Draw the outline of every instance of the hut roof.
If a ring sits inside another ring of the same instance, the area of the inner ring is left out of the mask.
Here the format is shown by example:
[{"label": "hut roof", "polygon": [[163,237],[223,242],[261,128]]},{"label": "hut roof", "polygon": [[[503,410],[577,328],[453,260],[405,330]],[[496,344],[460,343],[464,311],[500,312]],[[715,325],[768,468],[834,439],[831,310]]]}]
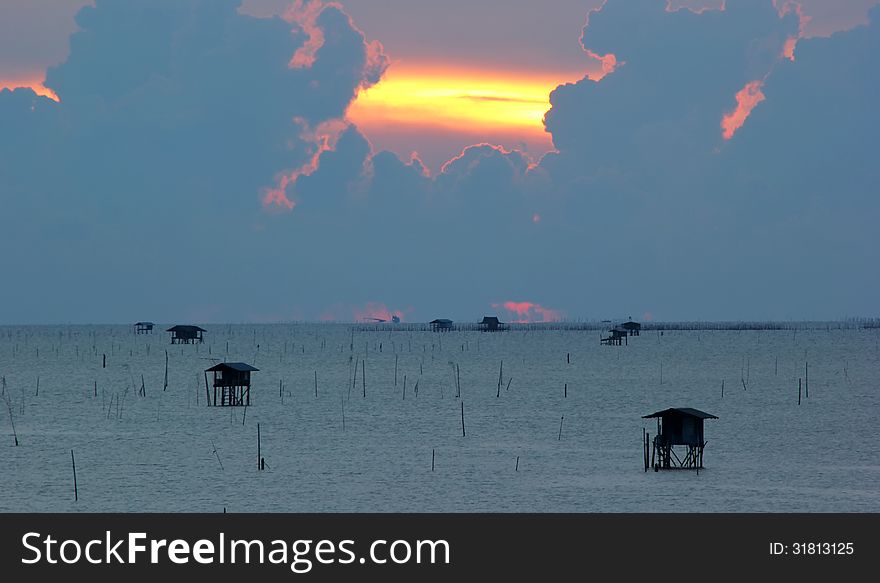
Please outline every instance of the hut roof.
[{"label": "hut roof", "polygon": [[640,328],[641,324],[637,322],[630,320],[631,321],[624,322],[621,326],[627,329],[633,329]]},{"label": "hut roof", "polygon": [[453,320],[445,319],[436,319],[429,322],[432,324],[451,324]]},{"label": "hut roof", "polygon": [[675,414],[695,417],[702,419],[718,419],[718,417],[714,415],[692,408],[670,408],[647,415],[642,418],[649,418],[662,417]]},{"label": "hut roof", "polygon": [[484,316],[481,323],[486,324],[497,324],[500,322],[499,321],[498,317],[494,316]]},{"label": "hut roof", "polygon": [[246,363],[238,362],[234,362],[232,363],[220,363],[210,368],[206,369],[206,372],[233,370],[239,372],[259,371],[260,370]]},{"label": "hut roof", "polygon": [[155,324],[152,322],[143,321],[141,322],[136,322],[135,325],[145,325],[152,326]]},{"label": "hut roof", "polygon": [[176,325],[166,330],[169,332],[174,332],[179,331],[183,332],[188,331],[198,331],[205,332],[206,330],[197,326],[189,325]]}]

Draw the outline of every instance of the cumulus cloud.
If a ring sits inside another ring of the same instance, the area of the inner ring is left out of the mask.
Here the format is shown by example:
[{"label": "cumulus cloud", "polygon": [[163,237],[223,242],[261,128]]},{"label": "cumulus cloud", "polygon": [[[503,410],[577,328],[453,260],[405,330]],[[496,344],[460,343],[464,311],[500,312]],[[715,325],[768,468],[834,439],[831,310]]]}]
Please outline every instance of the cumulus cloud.
[{"label": "cumulus cloud", "polygon": [[[151,280],[172,280],[181,304],[203,302],[198,270],[225,256],[257,257],[250,239],[265,220],[258,199],[274,181],[305,167],[328,148],[319,130],[342,118],[356,91],[377,81],[387,63],[379,45],[367,41],[338,6],[309,3],[314,17],[307,30],[297,19],[255,18],[240,14],[237,0],[99,0],[79,11],[67,61],[47,71],[45,85],[61,99],[57,104],[26,89],[0,92],[0,191],[3,197],[2,236],[6,245],[34,250],[11,259],[11,270],[34,274],[31,284],[47,290],[47,277],[72,280],[76,297],[86,297],[90,286],[112,285],[125,291],[113,298],[116,305],[170,305],[171,298],[138,298]],[[22,312],[38,318],[60,319],[82,300],[59,298],[41,317],[35,299],[25,294],[3,303],[1,320],[16,319]],[[321,30],[322,40],[309,64],[291,67],[291,60],[310,40],[309,31]],[[229,292],[241,294],[248,288],[244,274],[229,283]],[[76,317],[101,319],[99,304]]]},{"label": "cumulus cloud", "polygon": [[[832,317],[872,311],[879,281],[871,266],[878,261],[875,143],[880,125],[873,99],[879,93],[880,13],[873,11],[869,25],[825,38],[802,38],[803,18],[771,0],[743,0],[700,12],[661,0],[610,0],[590,16],[581,38],[584,50],[609,60],[607,73],[557,87],[544,123],[557,149],[539,158],[491,144],[472,144],[431,176],[416,154],[407,160],[373,149],[366,134],[343,117],[356,91],[377,81],[388,61],[338,7],[299,2],[295,17],[256,20],[237,13],[234,2],[98,0],[81,18],[68,61],[50,72],[45,83],[59,95],[60,104],[25,90],[0,94],[0,181],[7,211],[0,218],[3,244],[29,250],[10,261],[28,290],[45,290],[58,280],[70,283],[44,314],[39,294],[1,304],[0,321],[26,312],[53,320],[89,305],[81,320],[98,319],[108,305],[123,319],[149,309],[211,308],[212,319],[234,319],[256,304],[267,313],[292,313],[346,319],[386,310],[367,301],[382,297],[389,306],[413,306],[408,319],[477,316],[481,306],[495,305],[511,319],[548,320],[563,310],[574,318],[649,311],[658,318]],[[88,300],[94,289],[113,290],[99,305]],[[539,298],[553,310],[528,302],[498,302],[508,298]],[[212,285],[224,268],[236,274]],[[798,38],[794,62],[790,38]]]}]

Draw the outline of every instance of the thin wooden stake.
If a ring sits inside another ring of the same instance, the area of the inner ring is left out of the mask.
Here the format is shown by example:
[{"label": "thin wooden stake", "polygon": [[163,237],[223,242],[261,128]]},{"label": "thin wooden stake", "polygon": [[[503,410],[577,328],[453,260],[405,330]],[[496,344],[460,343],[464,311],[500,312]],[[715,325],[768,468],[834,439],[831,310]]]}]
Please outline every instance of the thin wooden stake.
[{"label": "thin wooden stake", "polygon": [[435,451],[436,450],[432,449],[432,462],[431,471],[434,472],[435,468]]},{"label": "thin wooden stake", "polygon": [[808,362],[805,362],[805,374],[804,383],[805,397],[809,399],[809,394],[808,373]]},{"label": "thin wooden stake", "polygon": [[464,410],[464,406],[462,401],[461,403],[461,416],[462,432],[462,436],[465,437],[466,435],[465,431]]},{"label": "thin wooden stake", "polygon": [[515,471],[519,472],[518,471],[518,468],[520,456],[517,456],[516,459]]},{"label": "thin wooden stake", "polygon": [[219,454],[213,440],[211,440],[213,451],[216,457],[221,468],[221,470],[224,470],[222,462],[220,459]]},{"label": "thin wooden stake", "polygon": [[78,501],[78,491],[76,474],[75,461],[74,452],[71,448],[71,455],[73,475],[74,489],[75,497],[75,501]]},{"label": "thin wooden stake", "polygon": [[14,423],[11,401],[8,396],[4,396],[6,402],[10,420],[13,432],[14,438],[14,445],[17,446],[20,444],[17,438],[17,434]]},{"label": "thin wooden stake", "polygon": [[564,417],[563,415],[560,420],[560,424],[558,437],[558,441],[561,441],[561,437],[563,425]]},{"label": "thin wooden stake", "polygon": [[798,405],[802,404],[801,403],[802,382],[803,381],[799,377],[798,401]]},{"label": "thin wooden stake", "polygon": [[261,459],[262,461],[261,450],[261,440],[260,425],[261,424],[257,423],[257,430],[258,438],[257,442],[258,448],[258,470],[262,470],[262,466]]}]

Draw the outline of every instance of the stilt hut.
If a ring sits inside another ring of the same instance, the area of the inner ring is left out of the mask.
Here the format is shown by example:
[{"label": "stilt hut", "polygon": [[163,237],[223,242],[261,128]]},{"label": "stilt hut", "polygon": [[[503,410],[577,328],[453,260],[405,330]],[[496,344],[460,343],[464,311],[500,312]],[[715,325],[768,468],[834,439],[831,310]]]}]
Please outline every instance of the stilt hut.
[{"label": "stilt hut", "polygon": [[453,327],[453,321],[448,319],[435,319],[430,322],[431,330],[435,332],[444,331],[451,331]]},{"label": "stilt hut", "polygon": [[188,344],[201,343],[203,342],[203,338],[202,334],[207,331],[197,326],[189,325],[177,325],[166,330],[172,334],[171,339],[171,344]]},{"label": "stilt hut", "polygon": [[154,323],[150,322],[137,322],[134,326],[136,334],[148,334],[152,333],[154,327]]},{"label": "stilt hut", "polygon": [[[703,424],[705,419],[718,419],[717,416],[692,408],[670,408],[644,416],[643,419],[657,418],[657,433],[651,442],[649,434],[645,434],[645,471],[648,467],[648,450],[651,446],[650,464],[656,471],[660,469],[703,469],[703,454],[706,443]],[[684,456],[680,458],[674,450],[675,446],[685,446]]]},{"label": "stilt hut", "polygon": [[221,363],[209,368],[205,372],[213,372],[213,405],[217,407],[218,389],[220,390],[220,406],[250,406],[249,394],[251,382],[250,373],[259,369],[242,362],[233,363]]},{"label": "stilt hut", "polygon": [[496,316],[484,316],[482,320],[479,324],[480,331],[492,332],[505,330],[509,327],[500,321]]},{"label": "stilt hut", "polygon": [[628,336],[627,331],[620,327],[616,327],[609,330],[610,334],[608,337],[600,338],[600,344],[607,345],[613,345],[620,346],[625,343],[628,344],[627,336]]},{"label": "stilt hut", "polygon": [[620,327],[627,332],[629,336],[640,336],[641,324],[630,320],[624,323]]}]

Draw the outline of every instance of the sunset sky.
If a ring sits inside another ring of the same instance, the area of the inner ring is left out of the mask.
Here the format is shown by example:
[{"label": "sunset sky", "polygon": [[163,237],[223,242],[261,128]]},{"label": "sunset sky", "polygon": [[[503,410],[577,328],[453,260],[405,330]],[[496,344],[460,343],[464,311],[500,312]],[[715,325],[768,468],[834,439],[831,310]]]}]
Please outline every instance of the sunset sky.
[{"label": "sunset sky", "polygon": [[398,315],[406,320],[473,319],[492,312],[512,321],[635,316],[660,319],[819,319],[878,313],[877,163],[880,10],[869,0],[747,0],[672,2],[661,0],[460,1],[346,0],[337,3],[279,0],[5,0],[0,6],[0,97],[0,239],[7,251],[0,302],[0,323],[78,322],[347,320]]}]

